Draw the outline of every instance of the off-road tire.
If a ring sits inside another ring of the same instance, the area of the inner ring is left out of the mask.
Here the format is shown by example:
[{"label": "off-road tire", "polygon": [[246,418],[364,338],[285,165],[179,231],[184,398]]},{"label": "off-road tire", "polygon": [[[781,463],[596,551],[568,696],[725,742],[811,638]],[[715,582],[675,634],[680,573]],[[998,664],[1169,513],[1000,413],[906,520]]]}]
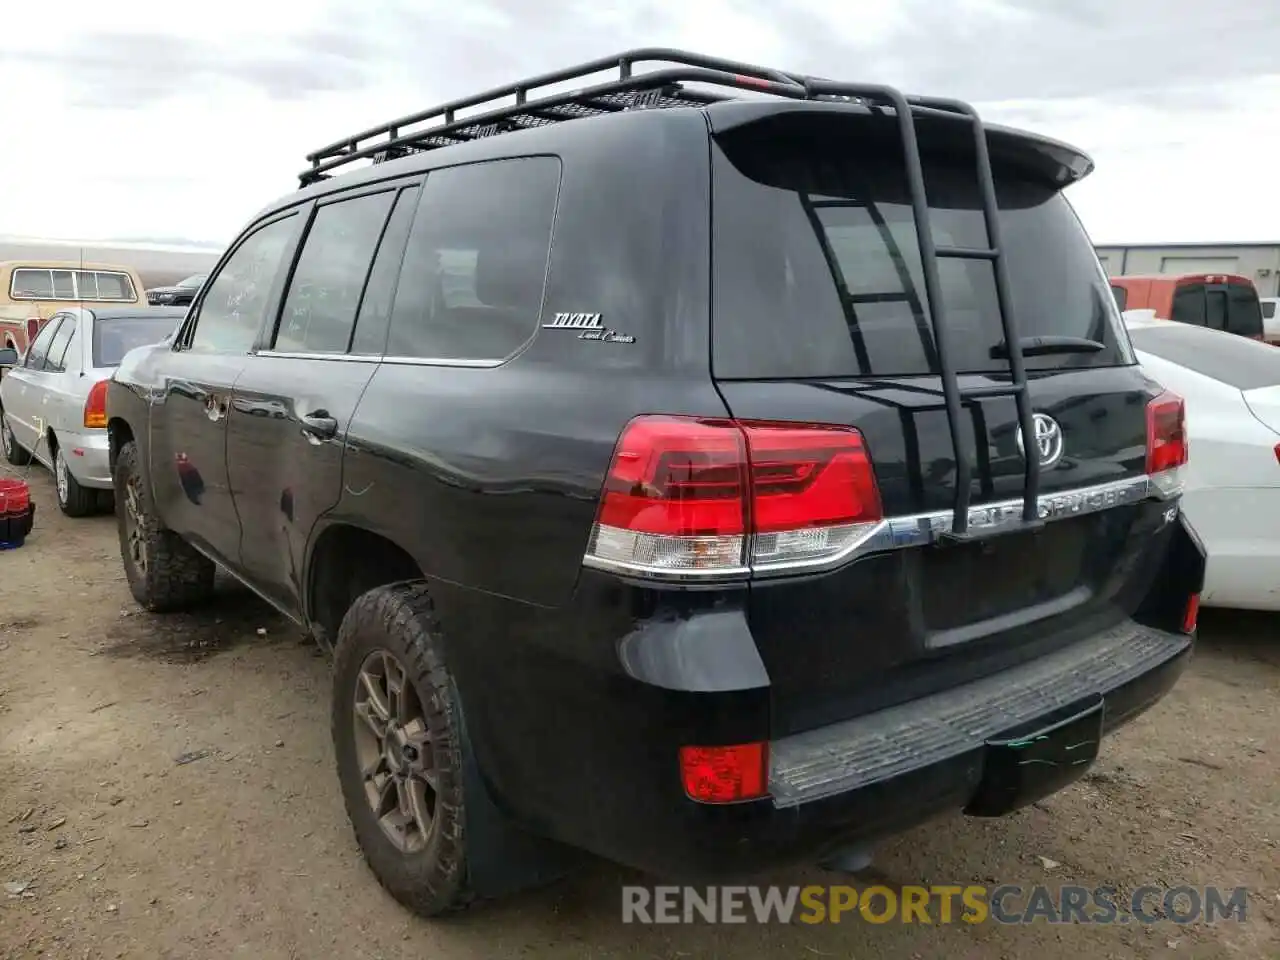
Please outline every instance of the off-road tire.
[{"label": "off-road tire", "polygon": [[[185,609],[208,599],[213,591],[216,565],[172,531],[164,528],[156,516],[149,487],[141,473],[137,445],[132,440],[121,447],[113,473],[117,524],[123,565],[130,590],[136,601],[150,612],[165,612]],[[130,489],[134,492],[137,509],[137,528],[146,552],[146,564],[141,569],[135,561],[130,546]]]},{"label": "off-road tire", "polygon": [[29,464],[32,458],[31,454],[19,445],[14,437],[0,407],[0,429],[3,433],[3,439],[2,443],[5,459],[10,465],[19,466],[25,466]]},{"label": "off-road tire", "polygon": [[[407,582],[374,588],[357,598],[348,610],[336,635],[331,723],[339,783],[355,837],[374,876],[397,901],[422,917],[434,917],[467,907],[475,898],[468,884],[467,837],[464,830],[463,761],[464,744],[458,708],[443,654],[440,630],[425,583]],[[364,777],[356,757],[354,699],[364,661],[379,649],[389,652],[400,662],[416,692],[432,741],[437,784],[434,824],[424,849],[408,854],[397,848],[382,829],[365,794]]]},{"label": "off-road tire", "polygon": [[[96,512],[98,501],[97,491],[91,488],[82,487],[71,472],[60,447],[56,446],[53,451],[54,465],[55,494],[60,510],[69,517],[76,518],[85,517]],[[65,473],[65,493],[62,485],[58,481],[59,461],[62,461],[61,468]]]}]

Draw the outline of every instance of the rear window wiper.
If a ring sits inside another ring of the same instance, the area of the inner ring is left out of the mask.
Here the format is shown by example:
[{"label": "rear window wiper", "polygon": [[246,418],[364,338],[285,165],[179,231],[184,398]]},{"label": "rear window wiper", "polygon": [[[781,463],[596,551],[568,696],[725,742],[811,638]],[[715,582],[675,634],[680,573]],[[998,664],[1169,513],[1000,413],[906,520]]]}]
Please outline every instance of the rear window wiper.
[{"label": "rear window wiper", "polygon": [[[1095,353],[1105,350],[1107,345],[1099,341],[1086,338],[1059,336],[1020,337],[1019,342],[1022,354],[1027,357],[1074,354]],[[1003,340],[991,347],[989,352],[992,359],[1006,359],[1008,355],[1007,344]]]}]

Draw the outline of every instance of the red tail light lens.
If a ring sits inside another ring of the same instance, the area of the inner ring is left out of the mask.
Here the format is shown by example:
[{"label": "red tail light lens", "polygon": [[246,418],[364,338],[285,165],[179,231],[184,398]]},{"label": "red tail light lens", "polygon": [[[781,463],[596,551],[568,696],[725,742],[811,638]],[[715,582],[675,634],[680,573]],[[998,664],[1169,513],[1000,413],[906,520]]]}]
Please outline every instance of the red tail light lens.
[{"label": "red tail light lens", "polygon": [[27,342],[28,347],[34,341],[38,334],[42,325],[42,320],[38,317],[28,318],[26,322]]},{"label": "red tail light lens", "polygon": [[849,427],[655,416],[634,419],[622,433],[609,471],[587,554],[588,563],[643,575],[723,575],[825,559],[839,553],[883,519],[873,469],[860,433]]},{"label": "red tail light lens", "polygon": [[105,428],[107,424],[105,405],[108,381],[103,380],[96,383],[92,387],[86,400],[84,408],[83,423],[86,428]]},{"label": "red tail light lens", "polygon": [[1189,448],[1185,419],[1185,404],[1180,396],[1167,391],[1150,401],[1147,407],[1147,437],[1146,472],[1150,475],[1160,474],[1179,468],[1188,462]]},{"label": "red tail light lens", "polygon": [[768,745],[765,741],[747,744],[717,747],[682,747],[680,751],[681,775],[685,791],[690,798],[705,803],[729,803],[766,796],[768,779]]}]

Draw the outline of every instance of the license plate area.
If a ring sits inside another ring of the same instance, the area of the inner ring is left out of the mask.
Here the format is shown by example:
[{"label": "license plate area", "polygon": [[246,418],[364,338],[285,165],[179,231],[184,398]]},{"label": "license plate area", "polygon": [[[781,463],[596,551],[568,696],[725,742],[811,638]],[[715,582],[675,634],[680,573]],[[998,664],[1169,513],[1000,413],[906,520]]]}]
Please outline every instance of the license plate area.
[{"label": "license plate area", "polygon": [[1095,517],[1078,517],[1055,521],[1035,530],[1019,532],[970,543],[960,543],[921,552],[921,611],[927,633],[941,633],[993,620],[1010,613],[1057,600],[1082,586],[1091,587],[1087,560],[1089,543],[1097,530]]},{"label": "license plate area", "polygon": [[1053,793],[1080,778],[1096,760],[1102,735],[1105,703],[1101,694],[1095,694],[1077,701],[1033,722],[1012,729],[986,742],[983,748],[983,769],[979,786],[964,812],[974,817],[996,817],[1005,815]]}]

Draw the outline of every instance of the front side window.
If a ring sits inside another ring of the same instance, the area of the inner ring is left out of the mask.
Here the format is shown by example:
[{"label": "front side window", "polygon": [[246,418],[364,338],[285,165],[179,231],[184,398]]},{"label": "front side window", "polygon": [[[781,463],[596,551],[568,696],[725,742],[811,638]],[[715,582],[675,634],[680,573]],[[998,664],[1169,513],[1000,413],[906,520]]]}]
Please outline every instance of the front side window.
[{"label": "front side window", "polygon": [[261,328],[270,305],[270,296],[295,228],[295,214],[261,226],[247,237],[230,256],[206,289],[195,321],[195,328],[189,339],[189,348],[197,351],[249,352]]},{"label": "front side window", "polygon": [[375,250],[395,194],[392,190],[327,204],[318,208],[305,240],[293,274],[272,349],[285,352],[342,353],[347,351],[355,325],[357,312]]},{"label": "front side window", "polygon": [[541,311],[560,179],[560,161],[551,157],[532,157],[475,164],[432,171],[427,178],[406,247],[392,314],[386,353],[390,356],[469,361],[501,361],[516,352],[535,332]]}]

